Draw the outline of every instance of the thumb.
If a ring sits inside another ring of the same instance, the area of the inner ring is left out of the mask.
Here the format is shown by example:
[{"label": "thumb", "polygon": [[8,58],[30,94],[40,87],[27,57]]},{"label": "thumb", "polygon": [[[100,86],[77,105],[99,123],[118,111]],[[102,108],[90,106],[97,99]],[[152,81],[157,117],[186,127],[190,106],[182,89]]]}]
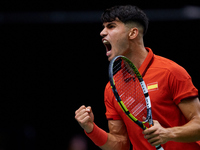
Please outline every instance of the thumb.
[{"label": "thumb", "polygon": [[86,110],[88,113],[92,112],[91,106],[87,106],[89,107],[86,107]]},{"label": "thumb", "polygon": [[160,125],[160,124],[157,120],[153,120],[154,126]]},{"label": "thumb", "polygon": [[90,117],[91,117],[91,121],[93,122],[94,121],[94,117],[91,106],[88,106],[86,109],[86,113],[87,111]]}]

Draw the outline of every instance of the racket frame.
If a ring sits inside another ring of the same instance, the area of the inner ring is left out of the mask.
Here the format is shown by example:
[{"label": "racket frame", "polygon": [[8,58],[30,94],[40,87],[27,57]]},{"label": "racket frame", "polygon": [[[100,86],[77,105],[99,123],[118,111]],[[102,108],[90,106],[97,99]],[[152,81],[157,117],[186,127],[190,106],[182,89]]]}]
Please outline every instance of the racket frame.
[{"label": "racket frame", "polygon": [[[150,127],[153,126],[152,112],[151,108],[151,104],[150,99],[146,85],[142,77],[142,76],[134,64],[127,58],[124,56],[121,55],[114,57],[111,61],[109,65],[109,79],[111,86],[112,90],[117,101],[121,108],[128,117],[140,127],[144,130],[148,128],[144,125],[144,124],[148,122]],[[114,62],[119,59],[121,59],[127,62],[134,72],[136,76],[139,80],[141,86],[145,97],[145,99],[147,110],[147,115],[145,120],[144,121],[140,121],[132,115],[124,104],[119,95],[115,86],[115,82],[113,76],[113,70]],[[162,145],[159,145],[155,146],[157,150],[165,150],[160,146]]]},{"label": "racket frame", "polygon": [[[148,128],[144,125],[147,121],[151,127],[153,124],[151,109],[151,105],[149,96],[147,88],[145,84],[141,75],[135,65],[127,58],[125,56],[119,55],[112,59],[109,65],[109,78],[111,86],[112,89],[116,99],[121,108],[128,117],[134,122],[140,126],[143,130],[147,129]],[[115,86],[115,82],[113,77],[113,73],[114,61],[121,59],[127,62],[134,72],[139,81],[143,91],[145,98],[146,105],[147,109],[147,115],[145,120],[144,121],[140,121],[132,115],[124,104],[119,95]]]}]

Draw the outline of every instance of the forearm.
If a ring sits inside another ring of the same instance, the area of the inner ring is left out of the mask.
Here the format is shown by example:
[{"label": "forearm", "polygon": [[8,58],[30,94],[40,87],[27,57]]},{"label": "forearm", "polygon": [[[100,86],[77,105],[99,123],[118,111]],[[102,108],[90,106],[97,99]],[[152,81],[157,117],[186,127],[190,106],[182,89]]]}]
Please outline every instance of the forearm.
[{"label": "forearm", "polygon": [[186,124],[185,125],[171,128],[168,128],[169,138],[170,141],[181,142],[192,142],[199,141],[200,139],[200,118],[195,118],[191,120]]},{"label": "forearm", "polygon": [[108,133],[108,138],[106,143],[102,146],[99,147],[103,150],[129,150],[130,148],[130,143],[128,139],[127,141],[127,137],[123,135],[124,136],[120,135],[114,135],[110,133]]},{"label": "forearm", "polygon": [[108,123],[109,130],[110,132],[108,134],[108,139],[106,143],[106,144],[99,148],[102,148],[104,150],[129,150],[130,144],[127,131],[125,126],[123,122],[121,120],[117,120],[113,121],[110,120]]},{"label": "forearm", "polygon": [[86,135],[98,146],[103,150],[129,150],[130,144],[128,137],[128,135],[126,131],[126,128],[123,127],[123,124],[120,124],[117,126],[111,123],[109,123],[109,126],[111,129],[110,133],[105,132],[105,131],[100,128],[94,123],[92,124],[94,124],[92,132],[88,133],[85,130]]}]

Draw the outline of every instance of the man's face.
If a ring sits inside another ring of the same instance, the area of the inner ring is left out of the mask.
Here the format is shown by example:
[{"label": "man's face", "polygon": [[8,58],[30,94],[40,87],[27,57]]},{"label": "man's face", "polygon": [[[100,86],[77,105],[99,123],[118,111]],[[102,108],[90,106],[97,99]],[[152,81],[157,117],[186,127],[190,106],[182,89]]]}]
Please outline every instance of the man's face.
[{"label": "man's face", "polygon": [[116,21],[108,22],[103,23],[104,28],[101,32],[100,34],[103,38],[102,41],[106,48],[106,55],[108,56],[108,60],[111,61],[115,56],[122,55],[126,55],[124,54],[128,51],[129,45],[129,41],[128,37],[129,33],[130,30],[126,27],[124,23],[118,20],[114,20]]}]

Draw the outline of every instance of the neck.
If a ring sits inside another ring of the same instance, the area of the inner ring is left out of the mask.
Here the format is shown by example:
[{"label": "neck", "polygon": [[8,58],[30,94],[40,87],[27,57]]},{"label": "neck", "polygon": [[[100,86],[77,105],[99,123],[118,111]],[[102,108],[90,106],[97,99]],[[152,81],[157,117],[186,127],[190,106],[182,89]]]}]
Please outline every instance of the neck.
[{"label": "neck", "polygon": [[147,56],[148,54],[148,52],[142,44],[141,46],[133,47],[130,52],[131,53],[127,53],[125,56],[139,69],[142,64]]}]

